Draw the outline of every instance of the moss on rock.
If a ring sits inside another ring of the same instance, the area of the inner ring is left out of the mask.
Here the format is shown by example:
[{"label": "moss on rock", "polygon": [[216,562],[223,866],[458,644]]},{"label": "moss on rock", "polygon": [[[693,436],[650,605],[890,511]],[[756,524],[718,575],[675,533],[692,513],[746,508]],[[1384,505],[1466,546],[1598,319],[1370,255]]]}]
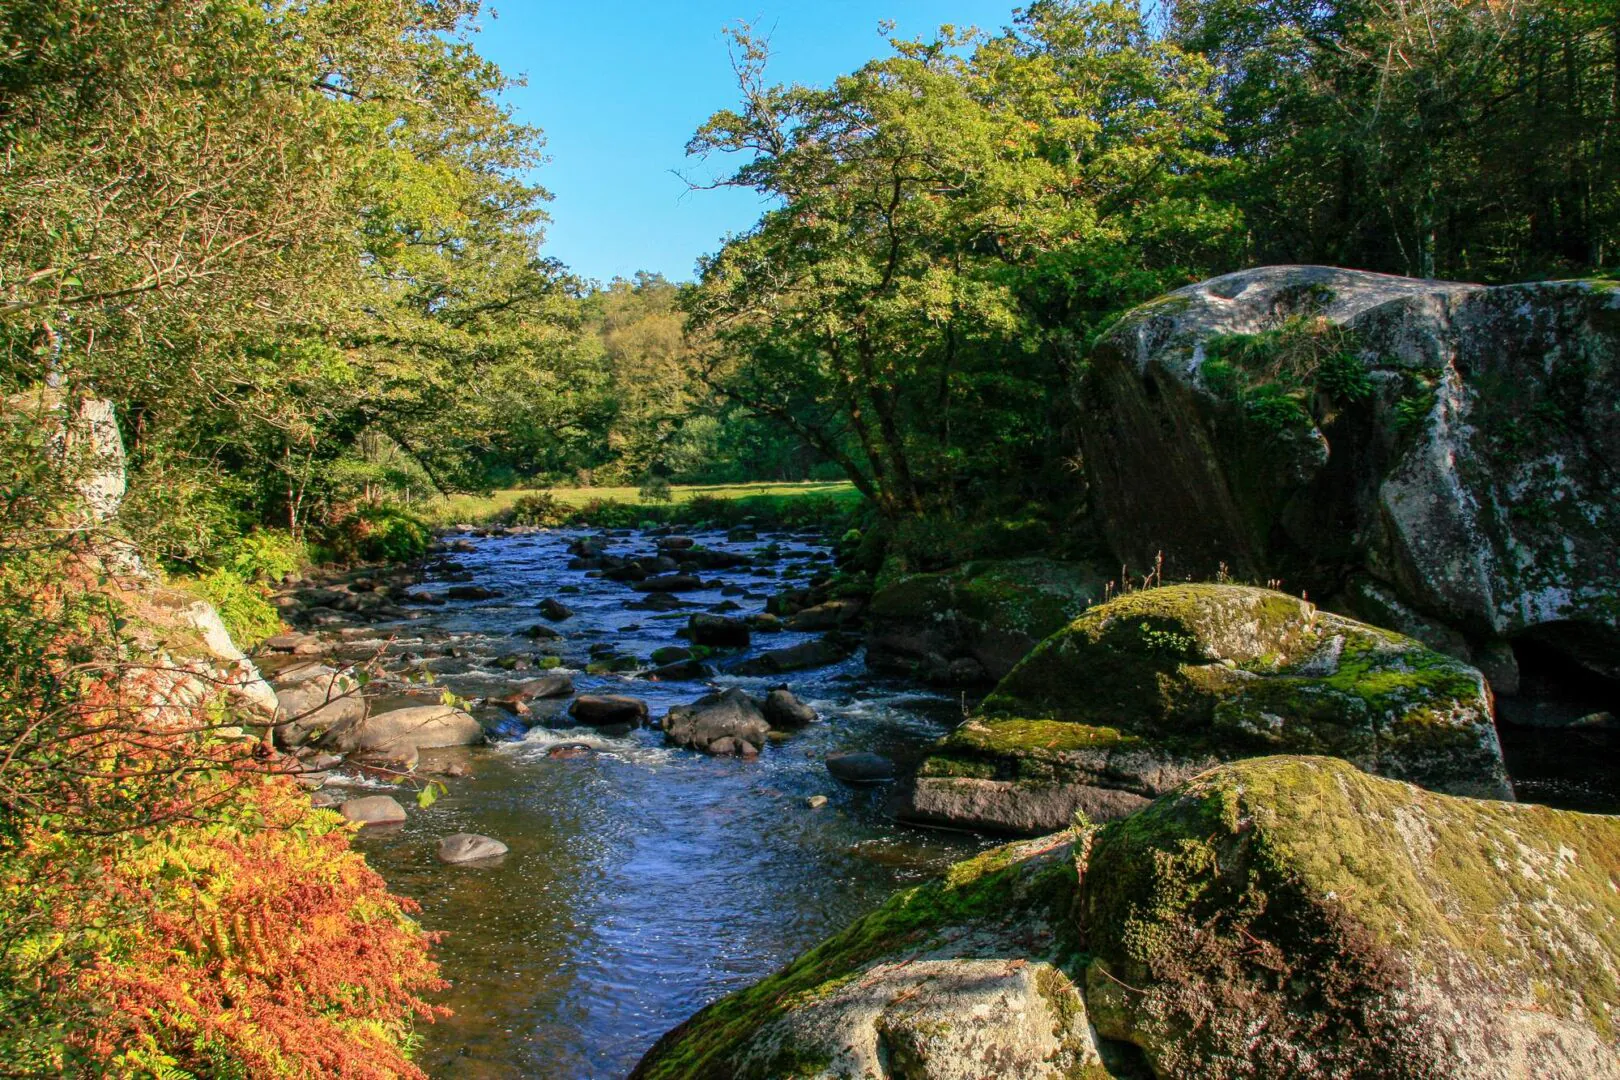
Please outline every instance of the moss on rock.
[{"label": "moss on rock", "polygon": [[[1092,609],[1044,642],[1006,677],[982,707],[992,732],[999,718],[1036,716],[1122,734],[1172,756],[1230,759],[1269,753],[1317,753],[1345,757],[1364,769],[1456,793],[1511,798],[1493,725],[1489,692],[1477,670],[1406,637],[1322,612],[1303,600],[1267,590],[1231,585],[1187,584],[1133,593]],[[962,739],[940,745],[950,757],[989,756],[988,739],[971,728]],[[1003,756],[1040,755],[1004,737],[998,746]]]},{"label": "moss on rock", "polygon": [[1223,766],[1098,834],[1084,878],[1081,922],[1092,965],[1087,977],[1087,1002],[1101,1034],[1141,1046],[1160,1076],[1262,1077],[1301,1076],[1489,1077],[1521,1075],[1514,1063],[1535,1060],[1537,1077],[1620,1075],[1614,1031],[1620,1002],[1620,819],[1442,796],[1365,774],[1332,758],[1266,758]]}]

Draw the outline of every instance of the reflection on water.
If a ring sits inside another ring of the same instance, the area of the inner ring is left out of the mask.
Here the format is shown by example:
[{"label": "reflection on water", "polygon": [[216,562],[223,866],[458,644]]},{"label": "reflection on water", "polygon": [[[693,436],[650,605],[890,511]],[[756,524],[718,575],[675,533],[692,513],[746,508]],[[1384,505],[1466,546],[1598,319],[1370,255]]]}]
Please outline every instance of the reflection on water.
[{"label": "reflection on water", "polygon": [[[450,781],[449,793],[392,834],[363,836],[359,844],[396,889],[421,901],[423,925],[446,934],[438,953],[452,987],[442,999],[457,1015],[426,1029],[421,1062],[433,1075],[464,1077],[620,1077],[663,1032],[718,996],[756,980],[904,886],[923,879],[984,844],[967,836],[902,829],[886,819],[883,790],[846,789],[829,778],[821,761],[839,749],[872,749],[906,761],[946,730],[958,704],[867,679],[858,657],[840,666],[775,680],[719,679],[758,690],[784,680],[822,713],[823,721],[747,762],[667,749],[655,730],[611,737],[588,731],[533,729],[527,736],[473,751],[440,752],[470,764],[472,778]],[[639,657],[673,643],[687,616],[626,608],[642,597],[627,587],[566,570],[568,533],[477,540],[475,551],[454,557],[481,584],[504,591],[499,600],[432,607],[399,628],[395,649],[422,657],[458,695],[487,696],[535,674],[500,670],[503,654],[554,653],[577,672],[596,643]],[[685,597],[698,611],[730,600],[746,613],[763,610],[765,593],[808,579],[825,551],[789,538],[769,577],[748,567],[703,576],[715,587]],[[512,848],[499,866],[444,868],[433,857],[438,838],[460,830],[494,835]],[[702,683],[669,684],[575,674],[580,690],[635,694],[648,700],[654,717],[705,692]],[[535,602],[559,596],[576,614],[558,625],[566,640],[536,644],[521,634],[537,621]],[[628,536],[615,541],[614,553],[650,554],[652,540]],[[757,635],[755,650],[792,645],[813,635]],[[765,542],[726,544],[722,536],[704,536],[706,545],[755,553]],[[547,752],[563,744],[588,747],[585,755],[556,759]],[[831,797],[821,810],[804,805],[813,793]]]}]

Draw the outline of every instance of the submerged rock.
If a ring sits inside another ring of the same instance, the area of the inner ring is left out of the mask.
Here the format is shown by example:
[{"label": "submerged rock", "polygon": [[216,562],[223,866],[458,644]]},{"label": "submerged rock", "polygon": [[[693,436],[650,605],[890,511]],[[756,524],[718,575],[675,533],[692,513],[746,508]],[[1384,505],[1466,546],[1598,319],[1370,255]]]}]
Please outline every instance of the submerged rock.
[{"label": "submerged rock", "polygon": [[579,724],[595,727],[627,726],[639,727],[646,721],[649,712],[647,703],[639,698],[617,695],[582,695],[574,700],[568,713]]},{"label": "submerged rock", "polygon": [[888,758],[880,754],[869,752],[848,752],[829,755],[825,762],[828,772],[835,778],[846,783],[860,785],[882,783],[894,780],[896,773],[894,763]]},{"label": "submerged rock", "polygon": [[636,1068],[636,1078],[906,1077],[1222,1077],[1228,1080],[1377,1076],[1397,1080],[1578,1080],[1620,1077],[1615,1025],[1620,1009],[1620,893],[1615,886],[1620,820],[1539,807],[1450,797],[1363,773],[1340,759],[1274,756],[1220,766],[1128,818],[999,849],[952,868],[942,881],[910,889],[762,982],[710,1005],[660,1040]]},{"label": "submerged rock", "polygon": [[1178,291],[1130,312],[1097,342],[1078,393],[1089,488],[1110,546],[1140,574],[1163,552],[1167,575],[1213,577],[1222,562],[1251,580],[1279,578],[1323,596],[1357,573],[1365,573],[1393,588],[1402,602],[1477,641],[1529,636],[1610,677],[1620,677],[1620,494],[1612,475],[1620,454],[1620,291],[1602,282],[1553,282],[1493,287],[1402,278],[1323,267],[1281,265],[1228,274]]},{"label": "submerged rock", "polygon": [[444,863],[455,865],[472,863],[489,862],[508,854],[509,847],[500,841],[478,834],[458,833],[442,838],[436,849],[437,858]]},{"label": "submerged rock", "polygon": [[734,665],[729,669],[735,674],[747,676],[772,676],[839,663],[849,658],[854,650],[836,641],[824,639],[765,652]]},{"label": "submerged rock", "polygon": [[714,614],[693,614],[688,623],[688,636],[694,645],[712,648],[747,648],[751,640],[750,628],[746,621]]},{"label": "submerged rock", "polygon": [[784,730],[795,730],[816,722],[819,718],[815,709],[803,702],[784,685],[771,690],[764,701],[762,708],[765,718],[773,729]]}]

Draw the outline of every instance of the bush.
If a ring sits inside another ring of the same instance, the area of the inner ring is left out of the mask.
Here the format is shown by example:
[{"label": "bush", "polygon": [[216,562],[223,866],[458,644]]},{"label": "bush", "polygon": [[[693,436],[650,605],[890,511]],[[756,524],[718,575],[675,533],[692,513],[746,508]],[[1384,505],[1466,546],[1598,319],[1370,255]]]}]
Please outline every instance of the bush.
[{"label": "bush", "polygon": [[275,583],[297,573],[310,563],[308,547],[285,530],[261,529],[240,537],[224,546],[216,559],[220,566],[233,572],[246,581]]},{"label": "bush", "polygon": [[197,590],[213,604],[236,645],[245,651],[250,650],[260,642],[281,632],[283,627],[279,613],[269,601],[269,590],[260,583],[247,581],[235,571],[221,568],[199,579],[196,584]]},{"label": "bush", "polygon": [[507,522],[514,525],[552,527],[560,526],[569,520],[571,509],[548,490],[520,496],[507,514]]},{"label": "bush", "polygon": [[606,528],[634,528],[642,521],[647,512],[646,507],[628,504],[612,499],[593,499],[570,515],[570,523]]},{"label": "bush", "polygon": [[328,545],[337,558],[344,561],[381,562],[403,562],[423,557],[434,536],[429,526],[419,518],[395,506],[362,506],[340,519],[331,529],[328,536]]}]

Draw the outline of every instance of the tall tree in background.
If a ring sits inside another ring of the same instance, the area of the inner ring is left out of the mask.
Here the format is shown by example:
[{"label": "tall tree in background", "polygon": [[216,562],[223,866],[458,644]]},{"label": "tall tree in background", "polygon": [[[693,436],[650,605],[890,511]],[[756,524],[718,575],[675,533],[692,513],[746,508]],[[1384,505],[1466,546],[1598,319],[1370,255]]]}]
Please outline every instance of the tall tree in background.
[{"label": "tall tree in background", "polygon": [[765,80],[766,45],[743,30],[734,37],[742,107],[713,116],[688,147],[695,156],[736,152],[746,160],[720,183],[756,189],[778,203],[750,233],[732,241],[708,263],[688,305],[696,326],[713,335],[707,376],[720,393],[792,428],[838,464],[887,517],[946,514],[994,497],[1028,497],[1025,481],[1059,457],[1051,445],[1063,352],[1043,331],[1042,313],[1092,321],[1198,270],[1233,218],[1207,212],[1197,190],[1216,136],[1214,111],[1202,99],[1212,74],[1204,62],[1149,34],[1134,5],[1044,2],[1029,9],[1012,32],[991,40],[946,29],[932,41],[893,41],[894,56],[872,62],[826,89],[772,86]]},{"label": "tall tree in background", "polygon": [[1228,154],[1239,164],[1229,191],[1254,227],[1250,262],[1314,261],[1422,276],[1451,276],[1497,281],[1582,272],[1612,260],[1620,222],[1620,15],[1608,0],[1346,0],[1255,4],[1230,0],[1181,0],[1173,6],[1172,36],[1218,64]]}]

